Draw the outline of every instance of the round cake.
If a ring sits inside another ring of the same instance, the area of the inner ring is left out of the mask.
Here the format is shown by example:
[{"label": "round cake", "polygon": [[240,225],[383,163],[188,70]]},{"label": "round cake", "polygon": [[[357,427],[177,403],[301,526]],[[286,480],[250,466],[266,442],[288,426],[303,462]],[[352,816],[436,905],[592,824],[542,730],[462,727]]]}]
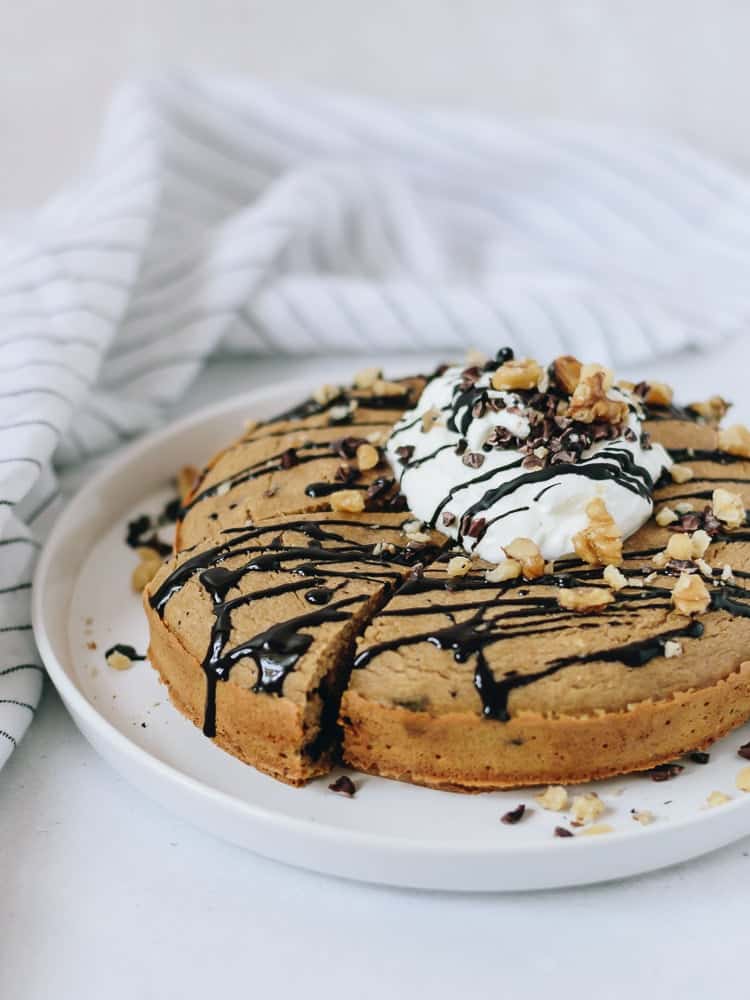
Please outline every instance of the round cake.
[{"label": "round cake", "polygon": [[750,432],[740,425],[722,427],[727,405],[720,397],[678,408],[667,385],[617,382],[609,370],[562,356],[546,367],[502,349],[494,359],[392,382],[373,369],[358,373],[351,387],[319,386],[308,401],[270,421],[253,425],[204,469],[183,503],[174,553],[143,591],[151,636],[149,655],[176,706],[223,749],[276,778],[299,786],[340,760],[359,770],[438,788],[467,791],[582,781],[653,767],[704,747],[750,717],[750,596],[750,542],[745,509],[750,491]]}]

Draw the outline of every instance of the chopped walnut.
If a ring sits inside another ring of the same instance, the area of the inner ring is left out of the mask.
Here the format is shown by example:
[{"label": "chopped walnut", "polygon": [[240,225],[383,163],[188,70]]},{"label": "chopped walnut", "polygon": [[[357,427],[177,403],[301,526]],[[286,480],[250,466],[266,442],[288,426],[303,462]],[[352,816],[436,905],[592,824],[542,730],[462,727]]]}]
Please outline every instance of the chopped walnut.
[{"label": "chopped walnut", "polygon": [[382,369],[377,367],[368,367],[357,372],[354,378],[354,384],[356,388],[363,389],[371,389],[374,383],[382,378]]},{"label": "chopped walnut", "polygon": [[710,595],[703,581],[698,575],[685,573],[681,573],[672,592],[672,601],[676,609],[683,614],[699,614],[705,612],[710,603]]},{"label": "chopped walnut", "polygon": [[602,498],[595,498],[588,503],[585,510],[589,520],[589,526],[575,535],[572,540],[576,554],[587,563],[595,565],[615,565],[622,562],[622,537]]},{"label": "chopped walnut", "polygon": [[658,526],[664,527],[675,522],[679,519],[677,513],[668,506],[664,506],[656,513],[655,520]]},{"label": "chopped walnut", "polygon": [[423,414],[421,421],[421,429],[424,433],[429,432],[432,428],[440,419],[440,410],[435,407],[432,407]]},{"label": "chopped walnut", "polygon": [[612,374],[609,370],[597,365],[584,365],[581,370],[581,378],[572,395],[566,414],[571,418],[586,423],[601,421],[614,425],[620,425],[626,422],[628,415],[628,405],[624,401],[610,399],[606,393],[612,384]]},{"label": "chopped walnut", "polygon": [[377,542],[373,547],[373,553],[375,556],[396,554],[397,549],[393,543],[386,542]]},{"label": "chopped walnut", "polygon": [[517,561],[521,566],[522,575],[527,579],[535,579],[544,575],[545,567],[544,560],[538,547],[531,539],[521,537],[516,539],[504,549],[505,555],[509,558]]},{"label": "chopped walnut", "polygon": [[745,766],[737,774],[735,781],[736,788],[741,791],[746,792],[750,792],[750,766]]},{"label": "chopped walnut", "polygon": [[711,541],[711,537],[704,529],[698,529],[690,536],[693,558],[700,558],[704,556],[710,545]]},{"label": "chopped walnut", "polygon": [[631,809],[631,815],[634,820],[642,825],[650,825],[654,820],[654,814],[649,810],[639,810]]},{"label": "chopped walnut", "polygon": [[448,576],[454,578],[463,577],[467,575],[471,567],[471,560],[465,557],[459,556],[455,556],[450,559],[447,566],[447,572]]},{"label": "chopped walnut", "polygon": [[380,461],[380,455],[377,449],[371,444],[367,443],[363,443],[358,446],[356,450],[356,458],[358,467],[360,471],[366,471],[376,467]]},{"label": "chopped walnut", "polygon": [[[654,554],[651,559],[652,565],[657,569],[663,569],[670,560],[670,556],[665,549]],[[655,574],[651,574],[651,580],[657,575]],[[650,582],[649,577],[646,577],[647,581]]]},{"label": "chopped walnut", "polygon": [[557,601],[562,608],[581,613],[599,609],[613,602],[614,598],[610,590],[598,587],[574,587],[572,588],[561,588],[557,590]]},{"label": "chopped walnut", "polygon": [[546,810],[560,812],[566,809],[568,805],[568,794],[566,789],[562,786],[548,786],[543,793],[535,795],[536,800],[542,808]]},{"label": "chopped walnut", "polygon": [[555,380],[562,390],[569,395],[573,393],[580,380],[582,365],[575,357],[569,355],[559,357],[554,361],[552,366]]},{"label": "chopped walnut", "polygon": [[571,823],[577,826],[594,821],[606,811],[605,805],[596,793],[587,793],[573,797],[571,809],[572,817]]},{"label": "chopped walnut", "polygon": [[680,515],[687,513],[693,512],[695,508],[693,503],[689,501],[682,501],[674,505],[674,510]]},{"label": "chopped walnut", "polygon": [[183,466],[179,471],[177,475],[177,490],[181,503],[184,503],[198,481],[200,473],[194,466]]},{"label": "chopped walnut", "polygon": [[669,539],[666,548],[666,555],[670,558],[681,560],[690,560],[693,555],[693,548],[690,536],[686,534],[672,534]]},{"label": "chopped walnut", "polygon": [[608,391],[614,384],[614,376],[612,370],[598,363],[587,363],[582,365],[580,375],[581,380],[586,380],[601,375],[603,388]]},{"label": "chopped walnut", "polygon": [[731,582],[735,580],[731,565],[725,564],[722,568],[721,577],[722,581],[727,582]]},{"label": "chopped walnut", "polygon": [[521,564],[516,560],[511,558],[507,558],[502,562],[485,572],[485,581],[492,583],[500,583],[512,579],[518,578],[521,574]]},{"label": "chopped walnut", "polygon": [[688,466],[675,463],[670,467],[669,472],[674,483],[681,484],[686,483],[694,478],[694,471]]},{"label": "chopped walnut", "polygon": [[532,389],[536,388],[543,374],[541,366],[535,361],[528,359],[522,360],[510,360],[501,365],[493,374],[491,380],[492,389],[499,390]]},{"label": "chopped walnut", "polygon": [[329,500],[330,506],[334,511],[352,513],[359,513],[365,510],[365,501],[362,492],[355,490],[342,490],[331,494]]},{"label": "chopped walnut", "polygon": [[615,565],[607,565],[604,570],[603,575],[603,579],[612,590],[617,591],[621,590],[629,584],[627,578]]},{"label": "chopped walnut", "polygon": [[403,396],[406,390],[402,384],[395,382],[378,379],[372,384],[372,390],[375,396],[388,397]]},{"label": "chopped walnut", "polygon": [[107,664],[113,669],[120,671],[130,669],[133,665],[133,661],[127,656],[117,650],[113,650],[106,658]]},{"label": "chopped walnut", "polygon": [[673,391],[671,387],[663,382],[648,382],[648,386],[644,401],[648,404],[659,406],[667,406],[671,405],[673,397]]},{"label": "chopped walnut", "polygon": [[608,824],[596,824],[580,831],[580,835],[593,836],[602,835],[614,832],[614,828]]},{"label": "chopped walnut", "polygon": [[695,561],[699,571],[702,575],[709,579],[713,579],[713,569],[704,559],[700,558],[696,558]]},{"label": "chopped walnut", "polygon": [[689,404],[688,409],[694,412],[709,422],[718,424],[723,418],[729,410],[731,404],[718,395],[709,398],[708,400]]},{"label": "chopped walnut", "polygon": [[664,645],[664,654],[665,658],[673,658],[681,656],[683,651],[682,645],[678,641],[672,640],[667,640]]},{"label": "chopped walnut", "polygon": [[407,535],[411,535],[422,532],[423,524],[418,520],[414,519],[404,523],[401,530]]},{"label": "chopped walnut", "polygon": [[321,406],[325,406],[338,397],[341,393],[340,387],[329,384],[323,384],[316,389],[313,394],[313,399]]},{"label": "chopped walnut", "polygon": [[724,429],[720,429],[718,433],[718,445],[719,449],[733,455],[750,458],[750,430],[743,425],[738,424]]},{"label": "chopped walnut", "polygon": [[708,796],[706,802],[706,806],[710,808],[716,807],[725,804],[731,800],[731,796],[717,790],[713,790]]},{"label": "chopped walnut", "polygon": [[745,510],[742,498],[739,494],[720,488],[713,490],[712,501],[712,506],[715,517],[726,525],[730,529],[740,527],[745,521]]}]

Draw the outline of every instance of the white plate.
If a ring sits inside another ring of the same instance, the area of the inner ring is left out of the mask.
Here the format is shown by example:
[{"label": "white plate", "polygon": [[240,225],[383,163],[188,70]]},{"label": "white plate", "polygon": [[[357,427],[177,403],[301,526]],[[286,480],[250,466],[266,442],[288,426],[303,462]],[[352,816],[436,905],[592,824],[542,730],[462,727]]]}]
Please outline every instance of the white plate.
[{"label": "white plate", "polygon": [[[741,764],[735,749],[750,738],[750,725],[715,746],[708,766],[687,762],[682,776],[659,784],[639,775],[591,785],[608,805],[604,821],[615,831],[598,837],[555,838],[554,826],[568,824],[566,815],[541,811],[529,791],[468,796],[438,792],[356,774],[358,793],[352,801],[328,791],[329,779],[320,779],[303,789],[289,789],[221,752],[172,708],[155,674],[145,662],[121,674],[104,664],[104,649],[118,641],[145,651],[148,636],[139,601],[128,585],[136,556],[123,543],[126,522],[138,512],[159,510],[170,493],[166,483],[169,470],[205,459],[239,432],[244,420],[269,416],[307,394],[307,384],[298,382],[230,399],[141,440],[85,486],[58,521],[39,562],[34,585],[33,621],[38,645],[52,679],[76,723],[93,747],[133,784],[177,814],[212,833],[274,859],[345,877],[403,886],[453,890],[512,890],[557,887],[628,876],[682,861],[725,844],[750,832],[750,798],[733,787]],[[501,814],[523,801],[531,810],[515,827],[500,824]],[[717,808],[705,809],[706,798],[713,789],[728,793],[733,801]],[[630,809],[653,811],[656,820],[644,828],[630,817]]]}]

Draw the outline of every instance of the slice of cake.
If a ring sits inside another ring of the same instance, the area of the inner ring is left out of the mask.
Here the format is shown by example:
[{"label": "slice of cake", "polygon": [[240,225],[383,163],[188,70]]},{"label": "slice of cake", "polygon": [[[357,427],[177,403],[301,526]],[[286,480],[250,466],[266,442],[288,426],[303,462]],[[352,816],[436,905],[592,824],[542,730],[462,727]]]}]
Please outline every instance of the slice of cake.
[{"label": "slice of cake", "polygon": [[270,775],[293,785],[329,769],[340,693],[348,678],[353,637],[420,560],[435,555],[430,536],[403,533],[404,514],[323,514],[282,517],[261,526],[226,529],[218,538],[177,554],[162,567],[143,593],[151,633],[150,660],[167,686],[173,703],[222,748]]}]

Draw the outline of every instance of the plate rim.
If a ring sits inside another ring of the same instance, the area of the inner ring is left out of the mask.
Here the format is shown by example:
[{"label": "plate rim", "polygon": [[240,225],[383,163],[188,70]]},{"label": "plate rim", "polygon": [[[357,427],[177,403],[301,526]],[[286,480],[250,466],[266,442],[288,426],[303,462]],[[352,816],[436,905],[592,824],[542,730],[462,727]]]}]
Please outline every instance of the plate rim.
[{"label": "plate rim", "polygon": [[[309,377],[296,377],[264,387],[256,387],[202,407],[138,438],[109,460],[75,492],[56,521],[43,546],[34,572],[32,590],[32,621],[34,637],[47,673],[85,739],[92,742],[81,726],[86,725],[116,754],[127,758],[155,779],[165,781],[184,793],[227,811],[235,818],[254,821],[274,830],[305,837],[309,843],[322,842],[329,847],[343,847],[393,853],[459,857],[467,859],[531,859],[543,852],[545,859],[582,851],[592,855],[608,854],[625,843],[666,841],[693,828],[725,827],[712,846],[699,848],[686,856],[693,857],[737,840],[743,833],[727,832],[728,816],[750,808],[750,798],[735,798],[718,809],[696,810],[695,814],[632,831],[616,830],[603,837],[562,839],[533,843],[454,839],[430,840],[374,833],[282,813],[221,790],[164,761],[136,743],[101,714],[75,683],[58,657],[46,621],[47,582],[53,562],[75,516],[74,506],[86,501],[137,458],[200,425],[231,412],[247,409],[250,414],[254,405],[299,392],[302,397],[309,394]],[[672,862],[661,862],[641,868],[643,872],[685,859],[677,858]],[[407,885],[406,881],[382,879],[392,885]],[[119,770],[108,757],[107,763]],[[571,884],[585,884],[583,879]]]}]

